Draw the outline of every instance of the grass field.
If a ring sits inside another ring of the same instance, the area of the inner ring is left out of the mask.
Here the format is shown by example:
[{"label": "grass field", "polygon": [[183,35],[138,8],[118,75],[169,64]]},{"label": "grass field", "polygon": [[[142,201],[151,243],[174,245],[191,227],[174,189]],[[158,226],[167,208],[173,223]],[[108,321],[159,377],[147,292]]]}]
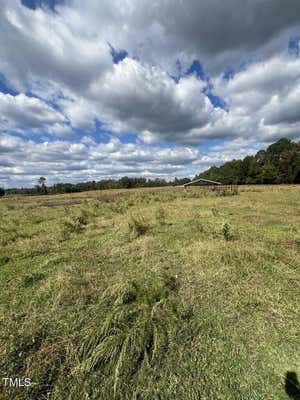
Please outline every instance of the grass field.
[{"label": "grass field", "polygon": [[236,196],[222,196],[199,189],[184,190],[180,188],[90,192],[68,195],[8,198],[0,200],[0,294],[1,314],[0,337],[0,364],[2,377],[28,377],[34,383],[31,387],[14,388],[0,387],[0,399],[110,400],[155,399],[165,400],[200,399],[278,400],[295,398],[297,390],[285,377],[288,372],[300,373],[300,186],[257,186],[242,188]]}]

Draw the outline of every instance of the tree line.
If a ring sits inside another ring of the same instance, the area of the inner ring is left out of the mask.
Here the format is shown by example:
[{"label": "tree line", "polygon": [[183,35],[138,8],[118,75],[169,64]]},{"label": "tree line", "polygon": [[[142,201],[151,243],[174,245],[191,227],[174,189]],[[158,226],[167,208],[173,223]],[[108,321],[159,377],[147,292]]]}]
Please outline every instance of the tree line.
[{"label": "tree line", "polygon": [[[47,186],[45,177],[39,177],[37,185],[33,188],[12,188],[3,190],[2,195],[6,194],[9,195],[17,194],[30,195],[58,194],[79,192],[96,190],[115,189],[124,189],[148,187],[158,187],[174,185],[181,185],[190,181],[189,177],[180,179],[176,178],[172,181],[168,181],[164,179],[148,179],[140,177],[137,178],[125,176],[117,180],[111,179],[96,181],[92,181],[76,183],[58,183],[51,186]],[[1,195],[1,187],[0,189],[0,197]]]},{"label": "tree line", "polygon": [[220,182],[224,184],[291,184],[300,183],[300,142],[294,142],[286,138],[282,138],[270,146],[265,150],[260,150],[253,156],[248,156],[241,160],[233,160],[226,163],[219,167],[214,166],[196,176],[195,178],[202,178]]}]

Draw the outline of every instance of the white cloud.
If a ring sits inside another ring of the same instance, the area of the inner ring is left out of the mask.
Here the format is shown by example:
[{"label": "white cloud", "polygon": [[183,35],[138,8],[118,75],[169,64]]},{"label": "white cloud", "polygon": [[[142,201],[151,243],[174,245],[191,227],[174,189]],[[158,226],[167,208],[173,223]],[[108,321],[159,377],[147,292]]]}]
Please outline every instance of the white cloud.
[{"label": "white cloud", "polygon": [[20,90],[25,89],[31,80],[43,79],[53,81],[79,92],[86,89],[92,81],[113,64],[108,46],[105,40],[91,39],[80,35],[75,29],[71,29],[65,22],[63,16],[39,8],[31,10],[21,5],[20,1],[14,0],[7,2],[1,0],[0,17],[1,30],[0,41],[0,69],[12,86]]},{"label": "white cloud", "polygon": [[97,117],[97,113],[92,102],[88,100],[81,97],[74,96],[71,98],[67,98],[59,99],[58,102],[59,106],[62,108],[63,112],[66,116],[71,122],[73,127],[81,129],[90,131],[94,130],[95,126],[95,118]]},{"label": "white cloud", "polygon": [[281,50],[283,43],[286,44],[292,34],[299,34],[300,20],[300,5],[298,0],[285,0],[284,4],[279,0],[266,1],[262,0],[184,0],[147,1],[143,0],[90,0],[83,2],[79,0],[67,0],[64,5],[58,8],[68,25],[79,30],[82,34],[101,37],[118,47],[127,49],[130,54],[151,64],[159,64],[170,71],[175,69],[175,63],[178,58],[185,64],[195,58],[199,58],[203,61],[213,70],[219,70],[234,63],[240,64],[242,58],[251,58],[260,53],[270,56]]},{"label": "white cloud", "polygon": [[291,57],[286,55],[281,55],[251,65],[235,75],[233,78],[228,81],[221,78],[220,77],[214,80],[215,91],[225,100],[229,108],[229,112],[224,121],[235,131],[235,135],[248,138],[255,138],[261,141],[265,140],[269,142],[285,135],[294,138],[300,137],[300,120],[297,110],[299,110],[300,70],[300,58]]},{"label": "white cloud", "polygon": [[210,114],[214,110],[208,98],[202,92],[205,85],[202,81],[197,80],[193,75],[183,78],[177,83],[165,72],[159,68],[146,66],[134,60],[127,58],[117,65],[99,81],[95,82],[91,87],[89,95],[98,110],[98,115],[110,129],[117,132],[128,131],[134,131],[143,134],[145,132],[160,133],[162,138],[185,133],[197,126],[201,126],[208,122]]},{"label": "white cloud", "polygon": [[63,137],[72,136],[74,135],[73,132],[72,128],[68,125],[64,124],[56,123],[55,124],[48,128],[48,132],[56,136]]},{"label": "white cloud", "polygon": [[21,94],[15,96],[8,94],[4,94],[0,92],[0,128],[2,125],[2,129],[16,129],[25,127],[34,129],[43,127],[54,124],[61,124],[67,121],[65,117],[59,112],[55,110],[37,98],[31,97]]}]

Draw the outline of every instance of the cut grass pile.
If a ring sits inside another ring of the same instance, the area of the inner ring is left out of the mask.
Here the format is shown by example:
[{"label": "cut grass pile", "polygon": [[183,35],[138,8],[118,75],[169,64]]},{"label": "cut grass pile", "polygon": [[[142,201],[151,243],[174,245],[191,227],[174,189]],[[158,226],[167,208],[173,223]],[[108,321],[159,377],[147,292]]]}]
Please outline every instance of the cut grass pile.
[{"label": "cut grass pile", "polygon": [[91,192],[70,195],[10,198],[0,200],[0,308],[0,377],[28,377],[33,383],[31,387],[14,388],[0,387],[0,398],[21,400],[144,399],[207,399],[243,399],[248,400],[287,399],[285,376],[300,376],[300,282],[300,187],[294,186],[244,187],[237,196],[224,196],[199,189],[174,189]]}]

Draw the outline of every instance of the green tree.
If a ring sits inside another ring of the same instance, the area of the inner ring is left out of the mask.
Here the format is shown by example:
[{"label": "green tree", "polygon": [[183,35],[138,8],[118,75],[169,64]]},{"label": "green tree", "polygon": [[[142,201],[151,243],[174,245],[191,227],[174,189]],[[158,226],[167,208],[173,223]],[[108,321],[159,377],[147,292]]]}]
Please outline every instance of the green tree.
[{"label": "green tree", "polygon": [[265,150],[258,151],[255,156],[248,156],[241,160],[233,160],[224,164],[220,167],[214,166],[199,175],[198,177],[222,182],[224,184],[255,184],[262,183],[266,184],[295,183],[299,183],[300,179],[300,143],[293,142],[289,139],[283,138],[271,145]]},{"label": "green tree", "polygon": [[122,188],[132,188],[133,184],[132,186],[132,181],[129,177],[125,176],[123,177],[122,177],[119,181]]},{"label": "green tree", "polygon": [[38,179],[38,192],[41,194],[47,194],[48,190],[47,192],[46,182],[46,178],[42,176]]},{"label": "green tree", "polygon": [[263,165],[261,171],[260,177],[261,183],[267,184],[271,184],[276,182],[277,178],[277,171],[274,165],[270,163],[266,163],[268,164]]}]

